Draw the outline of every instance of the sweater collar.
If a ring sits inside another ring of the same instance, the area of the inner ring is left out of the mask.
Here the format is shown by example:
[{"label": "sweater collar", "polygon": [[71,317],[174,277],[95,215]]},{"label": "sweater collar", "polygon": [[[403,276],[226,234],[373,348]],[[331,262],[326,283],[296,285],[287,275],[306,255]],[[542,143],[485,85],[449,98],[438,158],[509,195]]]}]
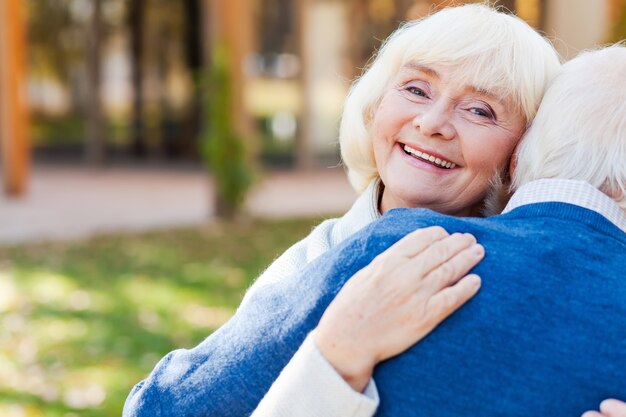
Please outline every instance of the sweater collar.
[{"label": "sweater collar", "polygon": [[541,179],[522,185],[514,194],[504,210],[503,214],[513,210],[518,207],[536,203],[551,202],[557,202],[566,203],[582,207],[595,212],[602,216],[626,233],[626,212],[612,199],[588,183],[584,181],[560,179]]}]

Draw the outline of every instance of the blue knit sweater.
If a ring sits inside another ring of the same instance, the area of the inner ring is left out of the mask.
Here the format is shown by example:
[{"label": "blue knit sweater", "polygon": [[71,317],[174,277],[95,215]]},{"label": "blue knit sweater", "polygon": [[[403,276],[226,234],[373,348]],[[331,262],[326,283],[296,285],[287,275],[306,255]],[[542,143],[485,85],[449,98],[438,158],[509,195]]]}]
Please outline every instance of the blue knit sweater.
[{"label": "blue knit sweater", "polygon": [[473,270],[484,279],[479,294],[422,341],[403,354],[379,365],[374,374],[381,400],[377,416],[551,416],[575,417],[609,397],[626,398],[626,235],[598,213],[565,203],[540,203],[520,207],[506,214],[486,219],[459,219],[420,209],[396,209],[308,267],[302,273],[260,290],[230,321],[194,349],[174,351],[164,358],[146,380],[136,386],[126,402],[124,416],[245,416],[251,413],[347,279],[405,234],[419,227],[442,225],[448,232],[472,232],[486,249],[486,258]]}]

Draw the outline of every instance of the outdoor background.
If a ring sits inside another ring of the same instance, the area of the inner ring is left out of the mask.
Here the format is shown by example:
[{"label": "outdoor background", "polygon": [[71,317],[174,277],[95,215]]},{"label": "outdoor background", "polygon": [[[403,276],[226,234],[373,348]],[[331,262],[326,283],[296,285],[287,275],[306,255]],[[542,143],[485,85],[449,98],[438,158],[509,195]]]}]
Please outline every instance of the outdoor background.
[{"label": "outdoor background", "polygon": [[[347,210],[356,197],[340,165],[337,132],[342,103],[350,84],[385,38],[403,21],[419,18],[446,5],[464,2],[413,0],[0,0],[0,339],[0,417],[31,417],[118,416],[129,390],[170,350],[194,346],[231,317],[249,283],[281,252],[308,233],[313,225]],[[511,0],[496,2],[547,35],[566,58],[583,49],[626,38],[626,0]]]}]

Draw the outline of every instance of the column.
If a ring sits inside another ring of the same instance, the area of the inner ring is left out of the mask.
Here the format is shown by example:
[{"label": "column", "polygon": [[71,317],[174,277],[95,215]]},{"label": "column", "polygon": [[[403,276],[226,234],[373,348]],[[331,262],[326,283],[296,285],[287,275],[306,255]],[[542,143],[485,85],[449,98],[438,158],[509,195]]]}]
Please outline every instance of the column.
[{"label": "column", "polygon": [[3,189],[6,194],[12,196],[20,196],[26,192],[30,163],[30,153],[28,141],[28,121],[25,82],[25,14],[23,0],[1,0],[0,5],[0,150],[2,166]]}]

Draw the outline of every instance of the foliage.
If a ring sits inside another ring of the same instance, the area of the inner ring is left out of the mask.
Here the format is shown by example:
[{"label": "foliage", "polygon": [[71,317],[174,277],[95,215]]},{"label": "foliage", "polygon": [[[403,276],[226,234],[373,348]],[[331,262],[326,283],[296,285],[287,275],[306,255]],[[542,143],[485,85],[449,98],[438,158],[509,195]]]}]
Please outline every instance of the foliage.
[{"label": "foliage", "polygon": [[[25,2],[27,14],[27,27],[29,63],[34,72],[47,75],[68,84],[73,72],[84,65],[84,57],[87,47],[86,36],[90,23],[93,1],[79,0],[29,0]],[[107,0],[102,3],[106,8],[103,24],[106,36],[109,32],[122,31],[124,24],[123,17],[127,0]]]},{"label": "foliage", "polygon": [[71,2],[67,0],[30,0],[26,2],[28,22],[28,48],[30,63],[35,71],[46,73],[59,80],[68,81],[72,67],[81,62],[81,57],[84,52],[84,29],[81,23],[71,11]]},{"label": "foliage", "polygon": [[243,138],[238,136],[231,113],[232,105],[232,99],[231,82],[226,48],[219,44],[214,47],[211,66],[208,72],[205,89],[204,116],[205,127],[202,137],[202,153],[205,163],[212,172],[215,179],[217,191],[217,215],[223,217],[231,217],[242,204],[247,190],[251,184],[252,174],[247,159]]},{"label": "foliage", "polygon": [[121,235],[98,238],[82,242],[40,244],[0,249],[0,371],[0,416],[103,417],[120,415],[124,400],[134,384],[143,379],[161,357],[173,349],[194,346],[225,321],[234,311],[250,282],[277,255],[309,231],[314,220],[269,221],[250,221],[242,224],[222,223],[198,229],[187,229],[137,235]]},{"label": "foliage", "polygon": [[30,127],[31,139],[35,146],[46,145],[78,144],[82,143],[84,137],[85,123],[84,118],[75,114],[71,114],[55,117],[42,114],[33,113],[31,116],[31,123]]}]

